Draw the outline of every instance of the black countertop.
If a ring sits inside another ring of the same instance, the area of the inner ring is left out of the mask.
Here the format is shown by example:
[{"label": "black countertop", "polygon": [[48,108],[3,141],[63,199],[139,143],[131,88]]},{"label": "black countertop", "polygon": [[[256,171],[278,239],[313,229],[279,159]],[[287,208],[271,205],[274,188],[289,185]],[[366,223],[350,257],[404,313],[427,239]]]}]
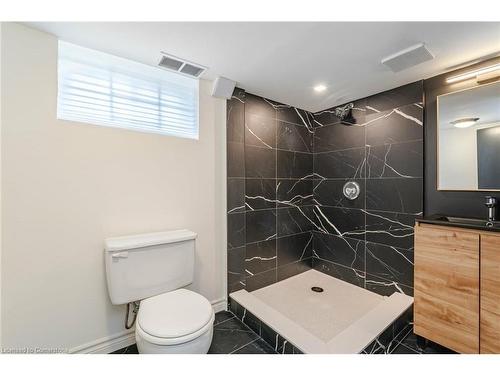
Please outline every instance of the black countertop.
[{"label": "black countertop", "polygon": [[472,218],[465,218],[451,217],[443,215],[430,215],[432,216],[427,216],[416,218],[416,222],[431,224],[454,227],[495,232],[500,232],[500,221],[493,222],[493,226],[486,226],[487,220],[484,220]]}]

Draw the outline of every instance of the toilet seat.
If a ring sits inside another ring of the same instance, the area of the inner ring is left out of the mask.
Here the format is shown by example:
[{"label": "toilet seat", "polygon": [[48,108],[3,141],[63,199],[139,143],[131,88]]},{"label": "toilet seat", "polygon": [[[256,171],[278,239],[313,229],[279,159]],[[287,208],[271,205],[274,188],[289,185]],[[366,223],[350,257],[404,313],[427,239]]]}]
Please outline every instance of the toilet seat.
[{"label": "toilet seat", "polygon": [[215,315],[212,306],[206,298],[194,292],[184,289],[180,289],[148,298],[142,301],[137,317],[136,330],[139,335],[145,340],[154,344],[164,346],[181,344],[195,339],[203,335],[212,328]]}]

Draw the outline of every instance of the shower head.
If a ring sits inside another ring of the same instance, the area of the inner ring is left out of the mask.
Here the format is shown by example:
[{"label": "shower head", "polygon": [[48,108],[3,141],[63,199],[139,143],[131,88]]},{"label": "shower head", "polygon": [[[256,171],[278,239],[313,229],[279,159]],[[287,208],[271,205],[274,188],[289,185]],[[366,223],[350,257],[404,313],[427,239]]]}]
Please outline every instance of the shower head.
[{"label": "shower head", "polygon": [[353,103],[349,103],[343,106],[335,108],[335,114],[342,122],[347,119],[351,117],[351,110],[353,109],[354,105]]}]

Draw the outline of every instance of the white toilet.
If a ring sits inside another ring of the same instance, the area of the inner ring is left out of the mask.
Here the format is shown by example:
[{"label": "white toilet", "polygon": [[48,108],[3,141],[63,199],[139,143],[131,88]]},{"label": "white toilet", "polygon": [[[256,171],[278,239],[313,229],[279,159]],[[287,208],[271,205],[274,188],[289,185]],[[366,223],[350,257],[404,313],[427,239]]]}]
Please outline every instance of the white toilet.
[{"label": "white toilet", "polygon": [[174,231],[110,238],[105,241],[105,257],[107,281],[110,298],[113,304],[123,304],[141,300],[135,327],[136,342],[139,353],[206,354],[212,342],[214,314],[213,308],[206,298],[194,292],[181,288],[193,282],[196,233],[186,230]]}]

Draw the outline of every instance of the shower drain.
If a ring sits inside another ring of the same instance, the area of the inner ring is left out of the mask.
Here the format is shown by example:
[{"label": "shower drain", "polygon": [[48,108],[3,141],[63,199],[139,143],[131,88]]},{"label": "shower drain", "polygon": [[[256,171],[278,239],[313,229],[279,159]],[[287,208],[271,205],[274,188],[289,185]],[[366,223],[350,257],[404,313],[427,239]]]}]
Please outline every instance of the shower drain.
[{"label": "shower drain", "polygon": [[311,287],[311,290],[315,292],[320,293],[324,291],[324,289],[320,287],[316,286],[312,286],[314,287]]}]

